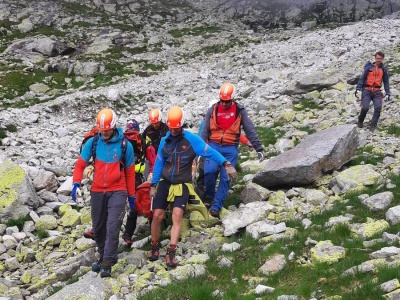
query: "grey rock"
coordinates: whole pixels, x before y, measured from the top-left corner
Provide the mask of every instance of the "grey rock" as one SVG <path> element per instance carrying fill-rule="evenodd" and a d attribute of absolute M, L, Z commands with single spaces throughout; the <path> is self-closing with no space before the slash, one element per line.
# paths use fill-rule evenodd
<path fill-rule="evenodd" d="M 395 225 L 399 223 L 400 223 L 400 205 L 397 205 L 397 206 L 389 208 L 387 212 L 386 213 L 386 219 L 391 225 Z"/>
<path fill-rule="evenodd" d="M 306 137 L 306 139 L 293 149 L 283 153 L 269 160 L 264 168 L 255 175 L 253 182 L 258 184 L 267 188 L 279 185 L 289 185 L 293 186 L 309 184 L 320 178 L 326 172 L 338 169 L 344 164 L 350 160 L 358 146 L 358 136 L 354 125 L 341 125 L 314 134 Z"/>
<path fill-rule="evenodd" d="M 372 259 L 388 257 L 399 254 L 400 252 L 400 248 L 394 247 L 383 247 L 383 248 L 377 251 L 375 251 L 370 254 L 370 258 Z"/>
<path fill-rule="evenodd" d="M 222 257 L 218 262 L 218 267 L 221 268 L 230 268 L 233 264 L 233 262 L 227 258 L 226 257 Z"/>
<path fill-rule="evenodd" d="M 372 211 L 377 211 L 386 209 L 390 205 L 394 198 L 394 196 L 392 192 L 388 191 L 389 192 L 384 192 L 376 194 L 361 201 L 364 205 L 365 205 Z"/>
<path fill-rule="evenodd" d="M 267 259 L 263 265 L 259 268 L 259 272 L 260 272 L 265 275 L 275 274 L 276 273 L 280 271 L 285 267 L 287 263 L 284 255 L 280 254 L 277 254 Z"/>
<path fill-rule="evenodd" d="M 385 282 L 380 285 L 380 288 L 386 293 L 388 293 L 394 290 L 399 288 L 400 287 L 400 283 L 398 279 L 397 278 L 389 281 Z"/>
<path fill-rule="evenodd" d="M 221 249 L 222 251 L 231 252 L 235 251 L 239 249 L 240 249 L 240 244 L 236 242 L 234 242 L 229 244 L 225 243 L 223 244 Z"/>
<path fill-rule="evenodd" d="M 271 193 L 269 190 L 261 186 L 254 183 L 250 183 L 245 186 L 245 187 L 241 193 L 240 198 L 244 204 L 247 204 L 251 202 L 260 201 L 264 201 L 268 198 Z"/>

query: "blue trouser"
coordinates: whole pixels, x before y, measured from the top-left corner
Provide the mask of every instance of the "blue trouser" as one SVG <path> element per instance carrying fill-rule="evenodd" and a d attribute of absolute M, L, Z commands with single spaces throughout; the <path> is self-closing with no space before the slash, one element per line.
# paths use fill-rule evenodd
<path fill-rule="evenodd" d="M 365 90 L 365 88 L 362 92 L 362 96 L 361 103 L 362 108 L 359 116 L 359 120 L 362 124 L 366 116 L 369 109 L 369 105 L 371 101 L 373 101 L 374 109 L 373 118 L 372 116 L 371 125 L 372 125 L 376 126 L 378 122 L 381 112 L 382 108 L 382 103 L 383 95 L 381 91 L 374 91 L 376 92 Z"/>
<path fill-rule="evenodd" d="M 224 168 L 220 172 L 219 171 L 220 165 L 216 162 L 212 160 L 207 158 L 205 161 L 204 170 L 205 196 L 209 199 L 214 199 L 210 208 L 211 209 L 219 212 L 223 206 L 224 202 L 229 190 L 229 185 L 230 181 Z M 214 142 L 210 142 L 209 145 L 212 148 L 216 150 L 229 161 L 231 162 L 232 166 L 236 166 L 238 158 L 238 150 L 237 146 L 231 145 L 220 145 Z M 215 192 L 216 183 L 216 179 L 218 171 L 220 174 L 220 180 L 217 192 Z"/>
<path fill-rule="evenodd" d="M 125 209 L 127 196 L 127 191 L 113 191 L 111 192 L 91 192 L 91 212 L 94 235 L 94 239 L 97 244 L 99 253 L 104 262 L 111 265 L 115 264 L 117 260 L 119 239 L 119 235 L 125 213 Z"/>

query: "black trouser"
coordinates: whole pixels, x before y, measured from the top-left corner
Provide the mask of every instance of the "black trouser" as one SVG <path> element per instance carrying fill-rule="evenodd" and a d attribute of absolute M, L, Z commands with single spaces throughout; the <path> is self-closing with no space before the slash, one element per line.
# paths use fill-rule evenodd
<path fill-rule="evenodd" d="M 382 103 L 383 95 L 381 91 L 369 91 L 364 89 L 362 92 L 362 96 L 361 103 L 362 108 L 358 119 L 362 123 L 363 123 L 369 109 L 369 105 L 372 100 L 374 107 L 374 111 L 371 123 L 372 126 L 376 126 L 380 117 L 381 112 L 382 108 Z"/>
<path fill-rule="evenodd" d="M 136 228 L 137 222 L 138 214 L 136 210 L 132 210 L 130 209 L 128 214 L 127 216 L 127 220 L 125 226 L 125 230 L 123 234 L 123 238 L 127 238 L 131 239 L 133 235 Z M 138 173 L 136 173 L 136 183 L 135 185 L 136 187 L 143 183 L 144 179 L 142 174 Z"/>

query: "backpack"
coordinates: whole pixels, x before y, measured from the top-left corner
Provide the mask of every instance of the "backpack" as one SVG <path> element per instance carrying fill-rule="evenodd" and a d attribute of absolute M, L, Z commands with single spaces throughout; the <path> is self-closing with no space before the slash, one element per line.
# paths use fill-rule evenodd
<path fill-rule="evenodd" d="M 80 147 L 80 152 L 82 152 L 83 147 L 89 139 L 93 137 L 93 141 L 91 150 L 93 163 L 94 164 L 96 156 L 96 153 L 98 141 L 100 137 L 100 133 L 97 127 L 98 126 L 94 126 L 90 131 L 86 133 Z M 126 154 L 127 142 L 127 138 L 126 140 L 125 136 L 121 143 L 122 152 L 121 150 L 120 169 L 122 170 L 124 167 L 125 158 Z"/>
<path fill-rule="evenodd" d="M 151 208 L 152 200 L 150 196 L 150 192 L 151 182 L 145 182 L 141 184 L 136 188 L 136 193 L 135 208 L 138 214 L 144 216 L 149 219 L 152 218 L 152 213 Z"/>
<path fill-rule="evenodd" d="M 134 151 L 135 157 L 135 172 L 138 173 L 143 173 L 145 168 L 145 152 L 143 148 L 144 143 L 140 134 L 138 131 L 130 130 L 126 130 L 124 133 L 125 138 L 131 143 Z"/>

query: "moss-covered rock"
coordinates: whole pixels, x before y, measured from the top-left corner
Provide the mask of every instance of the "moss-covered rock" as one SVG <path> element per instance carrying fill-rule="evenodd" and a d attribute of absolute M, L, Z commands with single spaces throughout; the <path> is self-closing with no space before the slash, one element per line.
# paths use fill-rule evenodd
<path fill-rule="evenodd" d="M 80 224 L 81 221 L 80 216 L 81 216 L 80 213 L 75 210 L 71 209 L 72 210 L 67 210 L 63 215 L 60 220 L 60 224 L 63 226 L 68 227 L 74 227 Z"/>
<path fill-rule="evenodd" d="M 339 246 L 335 246 L 330 240 L 325 240 L 327 241 L 322 241 L 318 242 L 316 246 L 311 249 L 311 259 L 313 262 L 322 263 L 332 264 L 337 262 L 341 259 L 345 257 L 345 250 L 343 247 Z"/>

